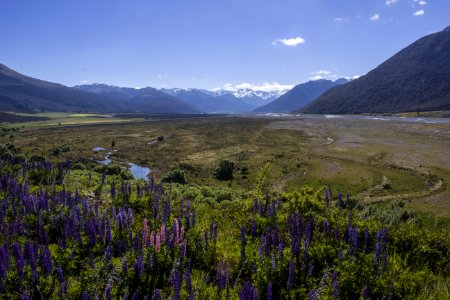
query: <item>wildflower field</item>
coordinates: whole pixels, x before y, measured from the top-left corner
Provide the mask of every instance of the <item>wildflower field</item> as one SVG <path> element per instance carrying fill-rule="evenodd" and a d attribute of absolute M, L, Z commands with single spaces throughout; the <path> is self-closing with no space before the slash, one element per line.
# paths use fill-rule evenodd
<path fill-rule="evenodd" d="M 449 299 L 450 239 L 448 227 L 419 216 L 403 207 L 401 201 L 385 204 L 359 205 L 352 198 L 330 187 L 315 189 L 304 187 L 295 192 L 278 194 L 269 192 L 264 184 L 264 173 L 260 177 L 260 183 L 254 191 L 240 192 L 218 188 L 172 184 L 159 184 L 154 181 L 123 180 L 119 175 L 93 174 L 89 171 L 71 170 L 71 162 L 52 163 L 39 157 L 25 159 L 9 156 L 0 161 L 0 296 L 5 299 L 380 299 Z M 66 181 L 84 182 L 82 191 L 65 185 Z M 221 200 L 221 193 L 232 193 L 230 200 Z M 268 164 L 261 172 L 271 172 Z M 95 187 L 92 193 L 85 186 Z"/>

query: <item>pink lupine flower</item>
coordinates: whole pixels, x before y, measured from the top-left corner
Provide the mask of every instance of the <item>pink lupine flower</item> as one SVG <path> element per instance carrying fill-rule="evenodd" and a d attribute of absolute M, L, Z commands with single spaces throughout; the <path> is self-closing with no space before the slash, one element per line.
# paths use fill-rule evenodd
<path fill-rule="evenodd" d="M 160 233 L 161 239 L 161 243 L 162 241 L 163 245 L 166 239 L 166 226 L 164 222 L 161 226 Z"/>
<path fill-rule="evenodd" d="M 154 246 L 155 244 L 155 236 L 153 230 L 150 235 L 150 246 Z"/>
<path fill-rule="evenodd" d="M 161 237 L 159 232 L 157 232 L 156 235 L 156 239 L 155 243 L 156 251 L 159 252 L 161 247 Z"/>

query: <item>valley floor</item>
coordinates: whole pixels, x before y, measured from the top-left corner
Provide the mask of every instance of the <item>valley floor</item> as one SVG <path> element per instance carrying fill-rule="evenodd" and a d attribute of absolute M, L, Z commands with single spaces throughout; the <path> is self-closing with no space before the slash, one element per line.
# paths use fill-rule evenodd
<path fill-rule="evenodd" d="M 53 160 L 63 160 L 67 158 L 92 164 L 94 160 L 102 160 L 106 152 L 92 152 L 93 147 L 100 146 L 110 151 L 114 139 L 114 151 L 111 157 L 114 163 L 124 163 L 132 162 L 152 169 L 152 175 L 159 179 L 172 170 L 181 169 L 185 172 L 189 183 L 229 187 L 233 189 L 247 191 L 254 188 L 258 171 L 264 163 L 271 162 L 272 170 L 269 180 L 275 191 L 293 191 L 304 185 L 319 187 L 331 185 L 335 190 L 345 191 L 358 200 L 372 202 L 401 199 L 414 209 L 443 217 L 450 217 L 450 192 L 447 187 L 450 181 L 450 126 L 447 122 L 438 123 L 410 122 L 399 119 L 387 120 L 356 118 L 330 118 L 305 116 L 289 117 L 276 117 L 210 116 L 192 118 L 140 119 L 125 123 L 94 124 L 82 126 L 72 126 L 68 123 L 57 126 L 33 126 L 23 128 L 0 139 L 1 144 L 9 143 L 23 148 L 25 153 L 44 155 Z M 220 181 L 214 178 L 214 171 L 221 158 L 235 161 L 236 168 L 233 181 Z M 69 146 L 70 151 L 54 151 Z M 157 136 L 164 136 L 164 141 L 157 141 Z"/>

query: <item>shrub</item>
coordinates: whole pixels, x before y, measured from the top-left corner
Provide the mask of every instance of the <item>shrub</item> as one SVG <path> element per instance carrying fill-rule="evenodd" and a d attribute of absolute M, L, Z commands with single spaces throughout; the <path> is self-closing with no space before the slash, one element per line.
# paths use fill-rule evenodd
<path fill-rule="evenodd" d="M 235 167 L 234 162 L 233 162 L 229 160 L 221 160 L 219 163 L 219 164 L 215 171 L 215 177 L 220 180 L 229 180 L 233 179 L 233 171 Z"/>
<path fill-rule="evenodd" d="M 163 182 L 168 183 L 172 182 L 173 183 L 186 184 L 187 182 L 187 180 L 184 171 L 180 169 L 176 169 L 171 171 L 167 174 L 160 180 Z"/>
<path fill-rule="evenodd" d="M 72 167 L 73 170 L 85 170 L 86 168 L 86 167 L 83 163 L 79 162 L 76 162 Z"/>

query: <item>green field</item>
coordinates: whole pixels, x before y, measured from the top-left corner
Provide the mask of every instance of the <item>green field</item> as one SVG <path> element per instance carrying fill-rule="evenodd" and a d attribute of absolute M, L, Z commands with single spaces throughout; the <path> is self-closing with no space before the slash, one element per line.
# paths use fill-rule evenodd
<path fill-rule="evenodd" d="M 31 114 L 27 113 L 11 113 L 11 114 L 20 116 L 29 117 L 44 117 L 49 118 L 48 120 L 38 121 L 26 121 L 18 123 L 1 123 L 0 121 L 0 126 L 8 128 L 28 128 L 56 126 L 79 125 L 93 124 L 104 123 L 118 123 L 130 121 L 128 119 L 118 118 L 113 117 L 113 115 L 109 114 L 101 114 L 79 113 L 50 112 L 43 112 L 41 113 L 35 113 Z"/>
<path fill-rule="evenodd" d="M 306 185 L 314 187 L 331 186 L 346 193 L 359 200 L 369 202 L 385 201 L 397 199 L 406 200 L 411 207 L 445 217 L 450 215 L 449 193 L 446 188 L 450 178 L 450 161 L 447 150 L 450 145 L 449 125 L 399 122 L 379 122 L 371 120 L 345 120 L 310 118 L 280 119 L 241 117 L 206 117 L 175 119 L 152 119 L 123 124 L 125 120 L 102 116 L 82 114 L 51 114 L 38 115 L 52 117 L 51 121 L 34 124 L 2 139 L 1 143 L 10 143 L 22 147 L 26 153 L 44 155 L 53 160 L 69 159 L 92 164 L 91 159 L 100 160 L 106 153 L 94 153 L 91 149 L 98 145 L 111 150 L 111 142 L 115 141 L 113 161 L 122 164 L 130 162 L 151 168 L 153 177 L 160 179 L 171 170 L 182 169 L 186 174 L 189 183 L 201 185 L 224 186 L 246 191 L 254 189 L 257 172 L 267 161 L 272 165 L 270 180 L 272 189 L 279 192 L 295 190 Z M 222 181 L 215 179 L 214 170 L 221 159 L 227 159 L 235 162 L 234 180 Z M 54 149 L 70 145 L 70 151 L 54 154 Z M 159 136 L 165 136 L 164 141 L 151 143 Z M 387 188 L 382 186 L 383 180 L 389 183 Z M 53 126 L 58 121 L 62 121 L 60 126 Z"/>

